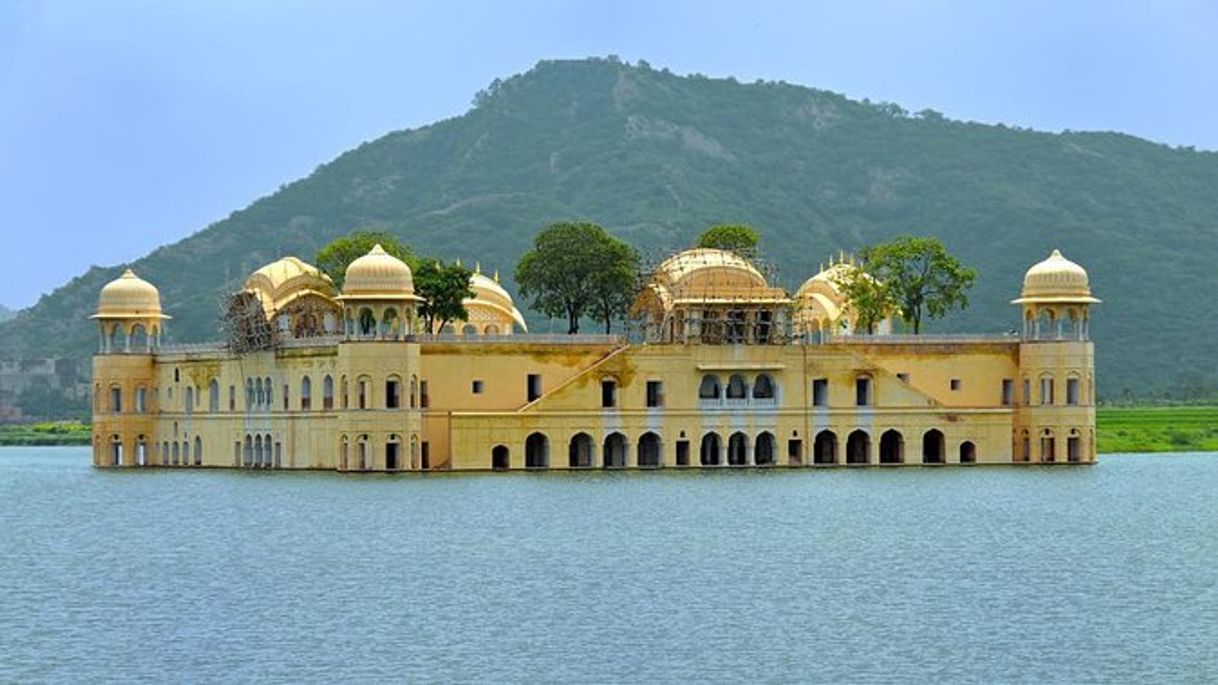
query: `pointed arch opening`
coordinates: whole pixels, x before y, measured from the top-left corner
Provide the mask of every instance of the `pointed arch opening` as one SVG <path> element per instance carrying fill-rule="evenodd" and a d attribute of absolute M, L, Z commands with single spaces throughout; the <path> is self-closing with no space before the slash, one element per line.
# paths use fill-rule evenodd
<path fill-rule="evenodd" d="M 838 464 L 838 440 L 836 434 L 830 430 L 823 430 L 816 434 L 814 442 L 814 447 L 813 460 L 815 464 Z"/>
<path fill-rule="evenodd" d="M 847 440 L 846 449 L 846 464 L 870 464 L 870 437 L 868 433 L 861 428 L 850 433 Z"/>
<path fill-rule="evenodd" d="M 700 446 L 700 466 L 718 466 L 721 462 L 721 438 L 717 433 L 709 432 L 703 436 Z"/>

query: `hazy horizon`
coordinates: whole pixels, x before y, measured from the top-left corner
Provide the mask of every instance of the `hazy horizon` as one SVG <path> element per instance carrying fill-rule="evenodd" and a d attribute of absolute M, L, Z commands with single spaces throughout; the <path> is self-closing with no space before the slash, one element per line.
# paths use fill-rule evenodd
<path fill-rule="evenodd" d="M 551 1 L 509 5 L 361 2 L 337 8 L 318 2 L 169 6 L 130 1 L 110 6 L 65 3 L 17 4 L 0 7 L 0 92 L 9 106 L 0 110 L 0 266 L 9 274 L 0 304 L 20 309 L 94 265 L 125 263 L 206 227 L 366 140 L 467 112 L 474 94 L 493 80 L 525 71 L 541 60 L 615 55 L 684 74 L 786 81 L 877 101 L 893 101 L 913 111 L 931 107 L 953 118 L 1046 130 L 1114 130 L 1162 143 L 1218 150 L 1218 94 L 1206 87 L 1218 62 L 1218 43 L 1210 39 L 1218 7 L 1201 2 L 1085 4 L 1063 8 L 1049 3 L 866 2 L 844 7 L 794 6 L 758 1 L 742 7 L 721 3 L 600 3 Z M 58 246 L 56 259 L 31 258 Z"/>

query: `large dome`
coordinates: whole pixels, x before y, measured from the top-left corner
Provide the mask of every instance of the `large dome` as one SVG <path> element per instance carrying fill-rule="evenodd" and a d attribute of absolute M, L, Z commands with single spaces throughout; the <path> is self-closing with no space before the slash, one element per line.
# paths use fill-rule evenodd
<path fill-rule="evenodd" d="M 292 256 L 287 256 L 264 266 L 252 273 L 245 283 L 245 290 L 255 292 L 269 316 L 297 299 L 313 293 L 326 298 L 334 297 L 334 288 L 329 277 L 322 273 L 318 268 Z"/>
<path fill-rule="evenodd" d="M 1065 258 L 1059 250 L 1055 249 L 1048 258 L 1032 266 L 1025 274 L 1021 296 L 1012 303 L 1051 303 L 1055 302 L 1098 303 L 1098 299 L 1092 297 L 1087 272 L 1079 265 Z"/>
<path fill-rule="evenodd" d="M 756 298 L 774 298 L 775 291 L 752 263 L 732 252 L 709 248 L 696 248 L 683 251 L 660 264 L 653 277 L 653 285 L 663 289 L 666 295 L 674 301 L 725 300 L 744 300 Z"/>
<path fill-rule="evenodd" d="M 150 283 L 140 278 L 130 269 L 126 269 L 122 275 L 105 285 L 100 292 L 98 309 L 93 318 L 170 318 L 162 313 L 158 289 Z"/>
<path fill-rule="evenodd" d="M 408 265 L 401 260 L 387 253 L 378 243 L 365 255 L 351 262 L 345 273 L 342 298 L 347 299 L 419 299 L 414 294 L 412 273 Z"/>

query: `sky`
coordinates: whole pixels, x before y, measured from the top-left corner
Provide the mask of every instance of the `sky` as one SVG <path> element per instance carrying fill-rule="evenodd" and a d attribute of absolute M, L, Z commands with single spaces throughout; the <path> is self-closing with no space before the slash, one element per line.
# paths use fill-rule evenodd
<path fill-rule="evenodd" d="M 495 79 L 526 71 L 540 59 L 615 55 L 677 72 L 787 81 L 919 110 L 930 107 L 953 118 L 1050 130 L 1117 130 L 1168 144 L 1218 151 L 1218 1 L 994 1 L 688 2 L 653 0 L 462 2 L 260 0 L 0 2 L 0 273 L 0 306 L 22 308 L 94 265 L 123 264 L 194 233 L 368 139 L 464 113 L 476 92 Z"/>

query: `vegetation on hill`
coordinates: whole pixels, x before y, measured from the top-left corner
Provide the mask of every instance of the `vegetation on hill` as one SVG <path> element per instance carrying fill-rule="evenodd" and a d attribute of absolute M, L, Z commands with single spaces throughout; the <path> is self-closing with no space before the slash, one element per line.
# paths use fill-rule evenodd
<path fill-rule="evenodd" d="M 596 221 L 655 261 L 692 242 L 705 226 L 726 221 L 755 226 L 766 235 L 766 255 L 792 290 L 830 256 L 902 234 L 934 235 L 979 273 L 969 309 L 934 323 L 934 331 L 1006 332 L 1018 324 L 1018 311 L 1007 303 L 1017 296 L 1023 271 L 1057 247 L 1089 269 L 1096 294 L 1105 301 L 1094 314 L 1099 391 L 1103 398 L 1218 395 L 1218 336 L 1205 334 L 1218 318 L 1218 298 L 1196 296 L 1214 290 L 1218 240 L 1218 154 L 1168 147 L 1118 133 L 1049 133 L 951 120 L 931 111 L 912 115 L 896 105 L 853 101 L 826 91 L 773 82 L 741 83 L 597 59 L 541 62 L 529 72 L 493 83 L 464 115 L 366 142 L 283 189 L 174 244 L 159 248 L 132 266 L 160 288 L 165 308 L 175 317 L 167 333 L 178 342 L 216 338 L 217 297 L 239 286 L 248 272 L 285 253 L 307 256 L 337 236 L 366 227 L 391 233 L 427 254 L 481 260 L 484 267 L 509 273 L 540 227 L 575 216 Z M 0 358 L 91 353 L 96 336 L 88 319 L 101 286 L 122 268 L 92 268 L 0 328 Z M 561 330 L 564 324 L 530 312 L 533 331 Z"/>

